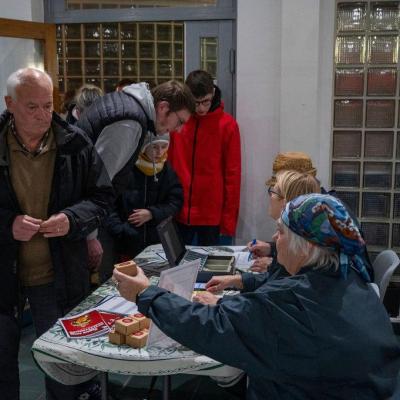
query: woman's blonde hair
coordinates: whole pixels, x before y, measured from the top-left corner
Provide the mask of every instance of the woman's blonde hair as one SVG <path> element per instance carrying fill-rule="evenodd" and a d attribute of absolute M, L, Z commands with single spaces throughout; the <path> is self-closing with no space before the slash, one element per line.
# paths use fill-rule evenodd
<path fill-rule="evenodd" d="M 305 173 L 301 173 L 296 171 L 279 171 L 276 176 L 276 182 L 274 187 L 278 189 L 282 197 L 288 202 L 297 197 L 301 195 L 312 193 L 320 193 L 320 185 L 317 179 L 311 175 Z"/>

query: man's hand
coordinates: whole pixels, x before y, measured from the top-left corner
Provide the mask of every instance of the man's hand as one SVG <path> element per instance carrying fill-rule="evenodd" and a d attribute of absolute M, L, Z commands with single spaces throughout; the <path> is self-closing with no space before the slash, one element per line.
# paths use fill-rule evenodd
<path fill-rule="evenodd" d="M 133 226 L 139 227 L 141 226 L 152 219 L 152 213 L 147 209 L 136 209 L 129 215 L 128 220 L 129 223 L 135 225 Z"/>
<path fill-rule="evenodd" d="M 260 257 L 256 259 L 255 259 L 251 267 L 250 268 L 251 271 L 256 272 L 265 272 L 267 271 L 269 266 L 271 265 L 272 259 L 271 257 Z"/>
<path fill-rule="evenodd" d="M 212 294 L 209 292 L 206 291 L 202 292 L 198 292 L 192 297 L 193 301 L 198 302 L 202 304 L 209 305 L 215 305 L 219 299 L 219 297 Z"/>
<path fill-rule="evenodd" d="M 100 265 L 102 260 L 103 250 L 102 246 L 99 240 L 97 239 L 88 239 L 87 241 L 88 253 L 88 266 L 90 270 L 97 270 Z"/>
<path fill-rule="evenodd" d="M 247 246 L 250 252 L 252 253 L 253 257 L 262 257 L 269 256 L 271 252 L 271 248 L 269 243 L 257 240 L 256 244 L 252 245 L 252 242 L 248 242 Z"/>
<path fill-rule="evenodd" d="M 138 274 L 133 277 L 120 272 L 115 268 L 113 274 L 113 280 L 116 284 L 116 286 L 121 296 L 127 300 L 132 302 L 136 302 L 137 294 L 146 289 L 149 285 L 149 281 L 140 267 L 137 267 Z"/>
<path fill-rule="evenodd" d="M 39 232 L 42 233 L 45 238 L 57 237 L 61 237 L 67 235 L 69 231 L 70 227 L 69 221 L 67 216 L 63 213 L 58 213 L 60 214 L 55 214 L 41 224 Z"/>
<path fill-rule="evenodd" d="M 234 287 L 238 289 L 242 289 L 243 287 L 242 279 L 241 275 L 237 274 L 233 275 L 213 276 L 206 284 L 206 290 L 212 293 L 217 293 L 229 287 Z"/>
<path fill-rule="evenodd" d="M 27 215 L 18 215 L 14 220 L 12 226 L 12 233 L 15 240 L 22 241 L 30 241 L 34 235 L 38 232 L 43 221 L 39 219 L 34 218 Z"/>

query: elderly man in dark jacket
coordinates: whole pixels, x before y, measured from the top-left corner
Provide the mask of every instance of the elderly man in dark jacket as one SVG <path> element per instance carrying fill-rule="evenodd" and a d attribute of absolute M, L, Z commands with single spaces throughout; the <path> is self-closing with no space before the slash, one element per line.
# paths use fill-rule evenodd
<path fill-rule="evenodd" d="M 53 112 L 53 87 L 51 79 L 45 72 L 26 67 L 11 74 L 7 82 L 6 110 L 0 117 L 0 264 L 2 275 L 0 282 L 0 332 L 0 362 L 9 365 L 7 377 L 0 375 L 0 388 L 2 399 L 18 399 L 18 367 L 15 359 L 18 332 L 9 328 L 5 331 L 3 325 L 15 325 L 14 312 L 20 294 L 20 300 L 28 298 L 37 336 L 41 335 L 54 324 L 59 317 L 76 305 L 89 293 L 89 272 L 87 266 L 86 234 L 97 228 L 106 215 L 114 197 L 110 180 L 91 142 L 83 132 L 65 122 Z M 70 399 L 77 397 L 76 388 L 66 387 L 48 379 L 46 383 L 48 399 Z"/>

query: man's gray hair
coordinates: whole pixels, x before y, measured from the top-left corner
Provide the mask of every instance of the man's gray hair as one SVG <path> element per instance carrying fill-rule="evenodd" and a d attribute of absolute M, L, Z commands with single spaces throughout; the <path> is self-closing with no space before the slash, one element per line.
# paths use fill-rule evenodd
<path fill-rule="evenodd" d="M 44 71 L 34 68 L 29 67 L 27 68 L 23 68 L 16 71 L 11 74 L 8 78 L 6 83 L 7 91 L 7 95 L 11 97 L 16 101 L 16 88 L 21 85 L 25 84 L 29 84 L 34 79 L 39 79 L 44 78 L 48 80 L 53 88 L 53 84 L 52 79 L 48 73 Z"/>
<path fill-rule="evenodd" d="M 306 257 L 306 261 L 304 266 L 309 266 L 313 265 L 315 269 L 326 267 L 329 268 L 333 265 L 337 271 L 339 264 L 339 257 L 336 251 L 331 249 L 322 247 L 317 245 L 310 245 L 311 243 L 302 237 L 293 232 L 284 224 L 280 222 L 285 235 L 287 235 L 288 239 L 288 252 L 292 254 L 304 254 Z"/>

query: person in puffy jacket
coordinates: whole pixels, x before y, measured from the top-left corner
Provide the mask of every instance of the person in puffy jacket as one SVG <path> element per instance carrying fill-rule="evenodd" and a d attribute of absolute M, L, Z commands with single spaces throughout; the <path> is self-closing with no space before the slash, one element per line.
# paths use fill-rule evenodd
<path fill-rule="evenodd" d="M 193 244 L 193 240 L 197 237 L 197 245 L 218 245 L 220 234 L 231 237 L 235 235 L 239 210 L 240 196 L 241 164 L 240 135 L 238 126 L 234 118 L 225 112 L 220 90 L 213 82 L 211 75 L 205 71 L 197 70 L 190 73 L 185 82 L 192 92 L 196 101 L 196 111 L 179 131 L 172 132 L 169 159 L 182 184 L 184 193 L 184 205 L 177 218 L 182 235 L 186 244 Z"/>
<path fill-rule="evenodd" d="M 115 240 L 115 250 L 120 260 L 129 259 L 134 257 L 149 245 L 159 243 L 156 227 L 163 219 L 177 214 L 183 205 L 183 192 L 182 187 L 176 174 L 168 163 L 167 158 L 169 143 L 169 134 L 157 135 L 153 140 L 146 140 L 142 148 L 137 161 L 132 167 L 132 173 L 126 190 L 118 197 L 115 211 L 110 215 L 105 224 L 108 232 Z"/>

